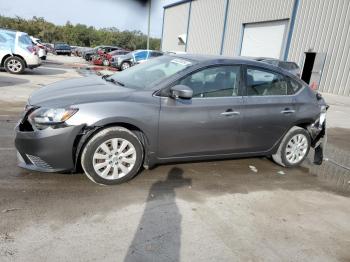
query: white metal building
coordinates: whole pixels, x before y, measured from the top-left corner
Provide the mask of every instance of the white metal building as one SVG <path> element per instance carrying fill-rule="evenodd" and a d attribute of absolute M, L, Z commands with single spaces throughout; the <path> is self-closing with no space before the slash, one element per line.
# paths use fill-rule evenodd
<path fill-rule="evenodd" d="M 162 36 L 162 51 L 185 51 L 189 53 L 218 54 L 229 56 L 253 56 L 272 57 L 297 62 L 302 68 L 302 78 L 307 82 L 318 87 L 320 91 L 342 95 L 350 96 L 350 0 L 184 0 L 164 7 L 163 29 Z"/>

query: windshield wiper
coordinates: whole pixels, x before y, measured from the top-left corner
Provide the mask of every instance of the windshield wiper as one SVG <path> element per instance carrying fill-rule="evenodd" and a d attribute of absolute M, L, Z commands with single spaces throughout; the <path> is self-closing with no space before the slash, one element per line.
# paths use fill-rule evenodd
<path fill-rule="evenodd" d="M 125 86 L 125 84 L 119 81 L 112 78 L 107 78 L 111 75 L 105 75 L 101 77 L 103 78 L 101 79 L 103 79 L 109 82 L 120 85 L 121 86 Z"/>
<path fill-rule="evenodd" d="M 110 74 L 106 74 L 102 76 L 102 79 L 106 79 L 107 77 L 112 76 Z"/>

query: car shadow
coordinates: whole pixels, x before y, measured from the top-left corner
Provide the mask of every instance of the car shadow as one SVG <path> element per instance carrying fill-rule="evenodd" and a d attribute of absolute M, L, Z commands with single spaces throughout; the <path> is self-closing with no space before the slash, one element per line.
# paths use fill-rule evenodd
<path fill-rule="evenodd" d="M 26 79 L 24 79 L 14 77 L 6 76 L 1 76 L 0 79 L 0 87 L 11 86 L 27 83 L 30 81 Z"/>
<path fill-rule="evenodd" d="M 128 249 L 124 262 L 139 261 L 180 261 L 181 234 L 181 223 L 182 217 L 175 200 L 176 196 L 175 189 L 178 188 L 191 185 L 192 180 L 183 177 L 183 170 L 174 166 L 168 173 L 166 180 L 155 182 L 150 188 L 145 208 L 142 217 L 138 226 L 132 242 Z"/>
<path fill-rule="evenodd" d="M 61 69 L 56 69 L 50 68 L 41 67 L 31 70 L 27 70 L 23 73 L 25 74 L 30 75 L 57 75 L 66 73 L 66 71 Z"/>

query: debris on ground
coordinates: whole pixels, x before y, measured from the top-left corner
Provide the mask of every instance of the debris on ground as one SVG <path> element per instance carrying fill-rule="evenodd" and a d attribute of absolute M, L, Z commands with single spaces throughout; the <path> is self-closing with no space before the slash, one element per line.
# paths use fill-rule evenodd
<path fill-rule="evenodd" d="M 6 209 L 2 210 L 2 213 L 8 213 L 9 212 L 21 210 L 20 208 L 9 208 L 11 209 Z"/>
<path fill-rule="evenodd" d="M 7 232 L 3 233 L 0 233 L 0 242 L 14 242 L 14 237 L 12 236 Z"/>
<path fill-rule="evenodd" d="M 250 170 L 256 173 L 258 172 L 258 170 L 255 166 L 249 165 Z"/>
<path fill-rule="evenodd" d="M 287 174 L 283 171 L 281 170 L 276 173 L 280 175 L 284 175 Z"/>

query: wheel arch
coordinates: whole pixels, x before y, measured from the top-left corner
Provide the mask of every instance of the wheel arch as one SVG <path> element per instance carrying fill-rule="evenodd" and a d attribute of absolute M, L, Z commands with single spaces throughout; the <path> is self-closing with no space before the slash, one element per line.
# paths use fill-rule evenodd
<path fill-rule="evenodd" d="M 27 64 L 25 59 L 20 55 L 16 54 L 12 55 L 14 56 L 22 59 L 24 63 L 26 68 L 27 68 Z"/>
<path fill-rule="evenodd" d="M 273 154 L 278 151 L 279 146 L 283 139 L 293 127 L 299 127 L 304 129 L 311 135 L 308 127 L 313 123 L 316 121 L 314 120 L 310 118 L 311 119 L 301 119 L 298 121 L 294 123 L 288 128 L 286 130 L 281 136 L 278 140 L 272 147 L 269 151 L 272 155 Z"/>
<path fill-rule="evenodd" d="M 13 56 L 10 54 L 8 54 L 4 56 L 1 61 L 1 67 L 5 66 L 4 65 L 4 63 L 7 58 Z"/>
<path fill-rule="evenodd" d="M 81 169 L 80 159 L 81 159 L 82 152 L 85 146 L 92 138 L 95 135 L 99 132 L 107 128 L 114 127 L 123 127 L 129 130 L 135 134 L 140 141 L 143 147 L 144 153 L 144 163 L 148 162 L 147 153 L 149 149 L 149 140 L 146 134 L 142 129 L 135 125 L 127 122 L 115 122 L 109 123 L 103 125 L 93 126 L 86 126 L 77 137 L 74 143 L 73 148 L 73 156 L 74 160 L 75 170 Z"/>
<path fill-rule="evenodd" d="M 10 57 L 13 56 L 17 57 L 22 59 L 24 63 L 26 68 L 27 68 L 27 64 L 25 59 L 21 56 L 17 54 L 12 54 L 14 55 L 8 54 L 6 55 L 5 55 L 1 61 L 1 67 L 5 66 L 4 65 L 5 60 Z"/>

